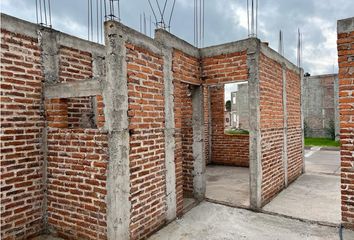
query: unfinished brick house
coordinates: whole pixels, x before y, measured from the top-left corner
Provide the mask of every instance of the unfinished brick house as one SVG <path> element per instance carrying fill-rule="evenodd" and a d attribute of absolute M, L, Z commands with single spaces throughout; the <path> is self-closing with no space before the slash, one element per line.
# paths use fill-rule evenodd
<path fill-rule="evenodd" d="M 231 43 L 199 49 L 163 30 L 157 30 L 154 40 L 115 21 L 106 21 L 105 26 L 105 46 L 93 43 L 2 14 L 1 45 L 1 202 L 1 239 L 25 239 L 48 232 L 66 239 L 144 239 L 166 224 L 184 213 L 184 197 L 188 196 L 200 201 L 205 197 L 205 163 L 225 159 L 244 164 L 250 168 L 250 208 L 259 210 L 290 183 L 303 173 L 303 146 L 301 104 L 301 70 L 256 38 L 251 38 Z M 228 136 L 224 134 L 224 83 L 248 81 L 250 132 L 249 136 Z"/>
<path fill-rule="evenodd" d="M 342 224 L 348 228 L 354 229 L 354 147 L 354 17 L 346 19 L 339 20 L 337 26 L 338 39 L 337 41 L 339 73 L 338 72 L 339 84 L 339 103 L 340 125 L 341 160 L 341 196 Z"/>

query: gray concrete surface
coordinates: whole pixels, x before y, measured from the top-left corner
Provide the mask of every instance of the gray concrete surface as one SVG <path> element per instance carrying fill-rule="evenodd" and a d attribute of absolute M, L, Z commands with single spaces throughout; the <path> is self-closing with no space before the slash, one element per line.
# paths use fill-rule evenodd
<path fill-rule="evenodd" d="M 262 209 L 265 211 L 281 214 L 297 218 L 334 224 L 339 224 L 341 221 L 341 216 L 340 183 L 340 179 L 339 175 L 340 171 L 340 156 L 338 151 L 305 150 L 305 154 L 306 174 L 301 176 L 285 190 L 284 190 L 268 204 Z"/>
<path fill-rule="evenodd" d="M 206 202 L 202 202 L 201 204 L 194 208 L 181 218 L 173 222 L 149 238 L 152 240 L 197 240 L 201 239 L 206 240 L 236 239 L 253 240 L 272 240 L 276 239 L 297 240 L 303 239 L 312 240 L 332 240 L 339 239 L 339 232 L 338 228 L 322 226 L 307 223 L 296 220 L 261 213 L 257 213 L 247 210 L 234 208 Z M 354 236 L 352 232 L 347 232 L 347 240 Z"/>
<path fill-rule="evenodd" d="M 250 197 L 249 176 L 249 169 L 247 168 L 225 166 L 215 165 L 208 165 L 206 172 L 207 177 L 206 180 L 206 198 L 236 206 L 248 207 L 250 205 L 249 201 Z"/>
<path fill-rule="evenodd" d="M 319 150 L 321 151 L 311 152 L 310 150 L 306 150 L 305 155 L 306 173 L 311 174 L 309 173 L 326 174 L 335 175 L 340 176 L 340 152 L 338 151 L 327 151 Z"/>

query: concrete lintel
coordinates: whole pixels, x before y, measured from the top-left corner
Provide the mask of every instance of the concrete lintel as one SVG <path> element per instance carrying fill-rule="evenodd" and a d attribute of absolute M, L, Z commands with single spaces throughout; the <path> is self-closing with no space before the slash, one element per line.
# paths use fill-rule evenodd
<path fill-rule="evenodd" d="M 27 21 L 2 13 L 1 14 L 1 28 L 3 28 L 11 32 L 27 36 L 34 38 L 37 38 L 37 31 L 40 27 L 36 24 Z"/>
<path fill-rule="evenodd" d="M 337 21 L 337 33 L 342 33 L 353 32 L 354 30 L 354 17 L 349 18 L 340 20 Z"/>
<path fill-rule="evenodd" d="M 219 45 L 212 46 L 200 49 L 200 54 L 202 58 L 215 56 L 227 54 L 244 51 L 248 50 L 249 48 L 253 48 L 259 45 L 260 40 L 255 38 L 250 38 L 242 40 L 228 43 Z"/>
<path fill-rule="evenodd" d="M 193 155 L 193 193 L 195 198 L 199 200 L 204 199 L 206 190 L 206 166 L 204 154 L 204 109 L 203 86 L 196 87 L 194 87 L 192 94 L 192 107 L 193 111 L 192 116 L 193 141 L 192 147 Z"/>
<path fill-rule="evenodd" d="M 175 131 L 174 106 L 174 90 L 172 70 L 172 48 L 164 51 L 163 59 L 164 65 L 163 64 L 164 86 L 164 100 L 165 104 L 164 108 L 165 112 L 165 164 L 166 170 L 165 174 L 166 182 L 166 220 L 169 222 L 176 218 L 177 205 L 176 207 L 176 183 L 175 160 L 175 137 L 174 139 Z"/>
<path fill-rule="evenodd" d="M 264 44 L 261 44 L 261 53 L 277 62 L 281 64 L 285 64 L 288 69 L 295 72 L 295 73 L 300 74 L 300 68 L 299 68 L 277 52 L 268 46 Z"/>
<path fill-rule="evenodd" d="M 114 21 L 105 22 L 106 64 L 106 77 L 103 83 L 103 94 L 105 121 L 105 128 L 108 132 L 108 138 L 109 158 L 107 178 L 107 194 L 106 198 L 107 208 L 107 239 L 112 240 L 117 239 L 126 240 L 130 240 L 130 219 L 131 213 L 130 192 L 130 179 L 129 156 L 130 147 L 129 144 L 130 135 L 129 137 L 128 104 L 127 70 L 125 38 L 119 34 L 119 23 Z"/>
<path fill-rule="evenodd" d="M 200 58 L 199 49 L 195 47 L 189 43 L 162 29 L 156 29 L 155 32 L 155 40 L 164 45 L 168 47 L 174 48 L 196 58 Z"/>
<path fill-rule="evenodd" d="M 46 99 L 59 98 L 65 98 L 82 97 L 100 95 L 102 92 L 101 85 L 99 81 L 95 80 L 87 80 L 83 81 L 66 83 L 59 83 L 47 85 L 45 85 L 44 91 L 44 95 Z"/>
<path fill-rule="evenodd" d="M 162 55 L 162 49 L 163 47 L 158 42 L 151 38 L 133 29 L 128 27 L 121 23 L 117 23 L 117 33 L 125 38 L 126 38 L 126 42 L 145 49 L 155 54 Z M 107 21 L 108 23 L 112 21 Z"/>
<path fill-rule="evenodd" d="M 283 64 L 282 69 L 282 85 L 283 87 L 282 92 L 283 112 L 283 143 L 282 158 L 284 174 L 284 182 L 286 188 L 288 185 L 288 138 L 287 140 L 288 132 L 288 122 L 287 101 L 287 80 L 286 75 L 287 69 L 285 64 Z"/>
<path fill-rule="evenodd" d="M 255 48 L 249 48 L 247 55 L 247 64 L 249 69 L 248 86 L 249 108 L 250 130 L 249 141 L 249 155 L 250 183 L 250 207 L 255 210 L 259 211 L 262 206 L 262 174 L 261 151 L 261 143 L 260 120 L 260 97 L 259 74 L 259 68 L 260 43 L 259 41 Z"/>

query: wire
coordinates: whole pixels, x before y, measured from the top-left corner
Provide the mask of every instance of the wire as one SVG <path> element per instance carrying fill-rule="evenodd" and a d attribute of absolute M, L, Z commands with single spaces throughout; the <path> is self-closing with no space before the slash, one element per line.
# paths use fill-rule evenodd
<path fill-rule="evenodd" d="M 39 23 L 38 20 L 38 0 L 35 0 L 36 8 L 36 15 L 37 25 Z"/>

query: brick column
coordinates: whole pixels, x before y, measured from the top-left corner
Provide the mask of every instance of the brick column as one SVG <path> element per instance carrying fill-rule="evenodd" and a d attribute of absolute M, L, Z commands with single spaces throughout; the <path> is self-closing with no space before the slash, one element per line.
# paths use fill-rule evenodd
<path fill-rule="evenodd" d="M 349 19 L 339 20 L 337 25 L 338 39 L 337 44 L 338 48 L 339 80 L 339 100 L 340 122 L 341 163 L 341 197 L 342 223 L 344 227 L 354 229 L 354 150 L 354 17 Z"/>

